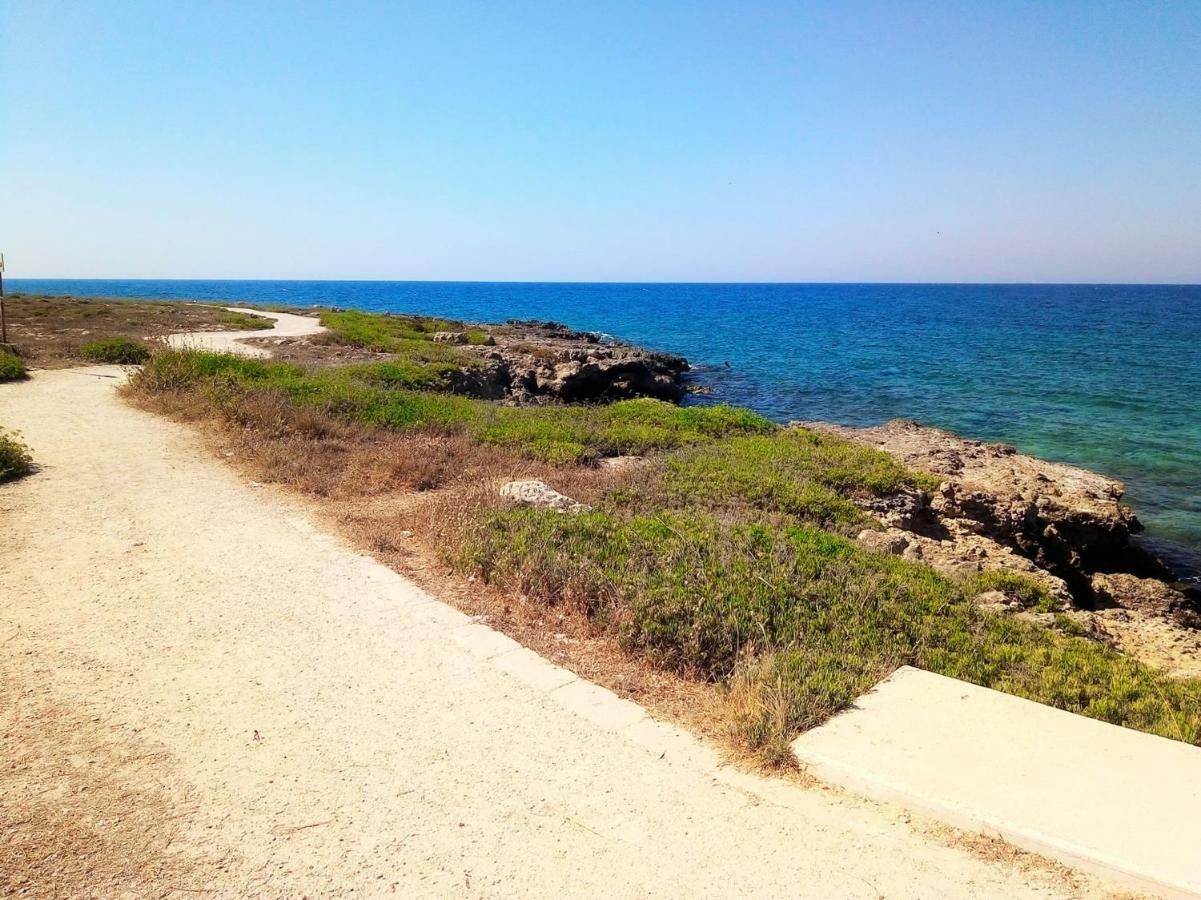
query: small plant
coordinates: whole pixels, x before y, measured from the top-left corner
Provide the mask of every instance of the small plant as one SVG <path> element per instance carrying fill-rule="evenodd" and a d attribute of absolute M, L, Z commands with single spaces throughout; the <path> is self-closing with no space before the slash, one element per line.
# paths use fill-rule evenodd
<path fill-rule="evenodd" d="M 0 348 L 0 382 L 17 380 L 27 378 L 28 374 L 24 361 L 13 352 Z"/>
<path fill-rule="evenodd" d="M 18 432 L 6 432 L 0 427 L 0 483 L 25 476 L 32 471 L 32 459 L 29 447 L 22 442 Z"/>
<path fill-rule="evenodd" d="M 964 584 L 964 591 L 967 596 L 974 598 L 987 591 L 997 591 L 1018 602 L 1022 608 L 1042 612 L 1059 612 L 1063 604 L 1054 597 L 1047 588 L 1031 577 L 1019 573 L 1001 570 L 987 570 L 967 580 Z"/>
<path fill-rule="evenodd" d="M 87 359 L 98 362 L 120 364 L 141 364 L 150 358 L 150 350 L 141 342 L 125 337 L 112 337 L 95 340 L 81 347 L 81 354 Z"/>

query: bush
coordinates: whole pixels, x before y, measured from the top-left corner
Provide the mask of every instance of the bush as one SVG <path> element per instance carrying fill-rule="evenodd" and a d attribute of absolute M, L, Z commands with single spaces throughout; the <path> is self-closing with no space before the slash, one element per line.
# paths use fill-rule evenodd
<path fill-rule="evenodd" d="M 1062 605 L 1045 586 L 1031 577 L 1015 572 L 1000 570 L 987 570 L 966 580 L 963 585 L 964 593 L 972 599 L 987 591 L 998 591 L 1017 600 L 1022 607 L 1040 612 L 1054 612 L 1061 609 Z"/>
<path fill-rule="evenodd" d="M 19 432 L 6 432 L 0 428 L 0 482 L 6 481 L 18 478 L 28 474 L 32 471 L 32 459 L 29 448 L 20 439 Z"/>
<path fill-rule="evenodd" d="M 142 364 L 151 357 L 150 351 L 142 342 L 126 337 L 99 338 L 81 347 L 81 354 L 87 359 L 98 362 L 120 364 Z"/>
<path fill-rule="evenodd" d="M 14 353 L 0 347 L 0 382 L 24 379 L 29 376 L 23 359 Z"/>

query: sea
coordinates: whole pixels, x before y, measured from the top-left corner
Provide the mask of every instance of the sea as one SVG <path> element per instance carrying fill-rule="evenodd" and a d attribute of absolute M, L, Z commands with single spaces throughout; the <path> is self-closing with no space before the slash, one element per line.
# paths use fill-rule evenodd
<path fill-rule="evenodd" d="M 1201 286 L 1137 285 L 513 283 L 461 282 L 9 279 L 6 290 L 82 296 L 339 306 L 374 311 L 432 314 L 483 322 L 513 318 L 553 320 L 687 357 L 711 393 L 688 402 L 745 405 L 781 422 L 796 419 L 867 425 L 901 417 L 949 429 L 966 437 L 1009 443 L 1024 453 L 1081 466 L 1125 480 L 1128 500 L 1148 529 L 1141 540 L 1191 578 L 1201 580 Z"/>

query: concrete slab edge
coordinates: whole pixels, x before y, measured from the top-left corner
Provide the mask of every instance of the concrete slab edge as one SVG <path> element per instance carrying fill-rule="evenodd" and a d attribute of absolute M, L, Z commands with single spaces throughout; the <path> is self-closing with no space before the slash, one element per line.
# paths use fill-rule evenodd
<path fill-rule="evenodd" d="M 934 818 L 954 828 L 1000 838 L 1019 848 L 1051 859 L 1068 866 L 1106 878 L 1139 891 L 1174 900 L 1201 897 L 1201 885 L 1170 883 L 1148 875 L 1126 860 L 1105 855 L 1065 840 L 960 806 L 944 798 L 921 796 L 882 777 L 843 765 L 839 760 L 814 752 L 810 747 L 804 755 L 794 753 L 799 764 L 808 772 L 823 781 L 843 788 L 870 800 L 887 803 Z"/>

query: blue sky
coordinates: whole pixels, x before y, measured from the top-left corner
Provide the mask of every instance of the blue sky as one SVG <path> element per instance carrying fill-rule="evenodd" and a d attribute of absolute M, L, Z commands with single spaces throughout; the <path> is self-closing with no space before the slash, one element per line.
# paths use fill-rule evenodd
<path fill-rule="evenodd" d="M 1178 3 L 1031 2 L 759 3 L 655 2 L 197 3 L 0 0 L 0 243 L 13 277 L 82 276 L 708 281 L 1036 281 L 1201 282 L 1201 0 Z"/>

